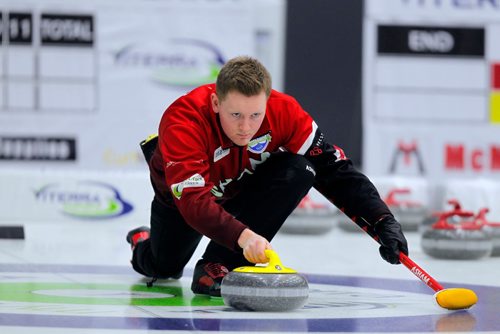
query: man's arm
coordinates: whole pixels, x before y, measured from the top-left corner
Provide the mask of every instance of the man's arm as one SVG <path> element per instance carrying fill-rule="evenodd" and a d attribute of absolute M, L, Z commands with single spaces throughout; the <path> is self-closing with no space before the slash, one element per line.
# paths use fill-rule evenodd
<path fill-rule="evenodd" d="M 316 171 L 316 178 L 314 187 L 349 217 L 360 225 L 373 230 L 381 243 L 380 252 L 382 257 L 387 261 L 394 264 L 399 263 L 399 251 L 408 254 L 407 242 L 402 232 L 400 224 L 396 221 L 390 210 L 381 198 L 373 183 L 363 174 L 355 168 L 352 163 L 345 155 L 342 149 L 325 141 L 324 136 L 320 130 L 316 129 L 311 146 L 305 151 L 304 155 L 313 165 Z"/>

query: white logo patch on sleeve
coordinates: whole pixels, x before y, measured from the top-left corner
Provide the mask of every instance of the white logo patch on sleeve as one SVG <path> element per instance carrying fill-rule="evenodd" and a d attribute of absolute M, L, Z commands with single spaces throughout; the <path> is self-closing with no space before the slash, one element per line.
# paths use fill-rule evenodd
<path fill-rule="evenodd" d="M 187 179 L 179 183 L 173 184 L 171 186 L 171 190 L 173 195 L 178 199 L 180 199 L 182 195 L 182 193 L 185 188 L 196 187 L 201 187 L 205 186 L 205 181 L 203 177 L 199 174 L 198 173 L 193 175 Z"/>

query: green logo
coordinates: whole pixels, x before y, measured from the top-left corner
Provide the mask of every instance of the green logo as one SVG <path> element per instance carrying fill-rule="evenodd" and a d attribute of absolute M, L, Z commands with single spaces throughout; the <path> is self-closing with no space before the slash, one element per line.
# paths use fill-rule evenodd
<path fill-rule="evenodd" d="M 261 153 L 266 149 L 268 145 L 271 141 L 271 135 L 269 134 L 264 134 L 266 135 L 261 136 L 250 141 L 248 145 L 248 150 L 255 154 Z"/>

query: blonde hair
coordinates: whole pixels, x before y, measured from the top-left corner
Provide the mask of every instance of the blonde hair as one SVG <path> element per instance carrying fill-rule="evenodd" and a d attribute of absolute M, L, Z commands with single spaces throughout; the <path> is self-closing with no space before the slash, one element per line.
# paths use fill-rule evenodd
<path fill-rule="evenodd" d="M 257 95 L 263 91 L 265 92 L 266 96 L 269 96 L 271 92 L 271 76 L 265 67 L 256 59 L 246 56 L 240 56 L 229 60 L 221 69 L 216 81 L 216 92 L 219 99 L 223 100 L 230 91 L 236 91 L 246 96 L 252 96 Z"/>

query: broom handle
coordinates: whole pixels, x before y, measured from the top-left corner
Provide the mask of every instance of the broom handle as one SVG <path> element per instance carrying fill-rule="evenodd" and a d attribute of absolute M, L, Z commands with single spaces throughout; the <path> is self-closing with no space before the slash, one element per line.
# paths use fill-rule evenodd
<path fill-rule="evenodd" d="M 439 292 L 445 288 L 439 283 L 430 275 L 417 264 L 406 255 L 400 251 L 399 261 L 407 268 L 417 277 L 428 286 L 436 292 Z M 365 220 L 361 219 L 353 220 L 358 226 L 378 243 L 381 244 L 378 237 L 373 228 L 373 226 L 368 224 Z"/>
<path fill-rule="evenodd" d="M 440 284 L 431 276 L 424 270 L 406 255 L 401 252 L 399 258 L 401 263 L 407 267 L 411 272 L 428 286 L 436 292 L 439 292 L 445 288 Z"/>

